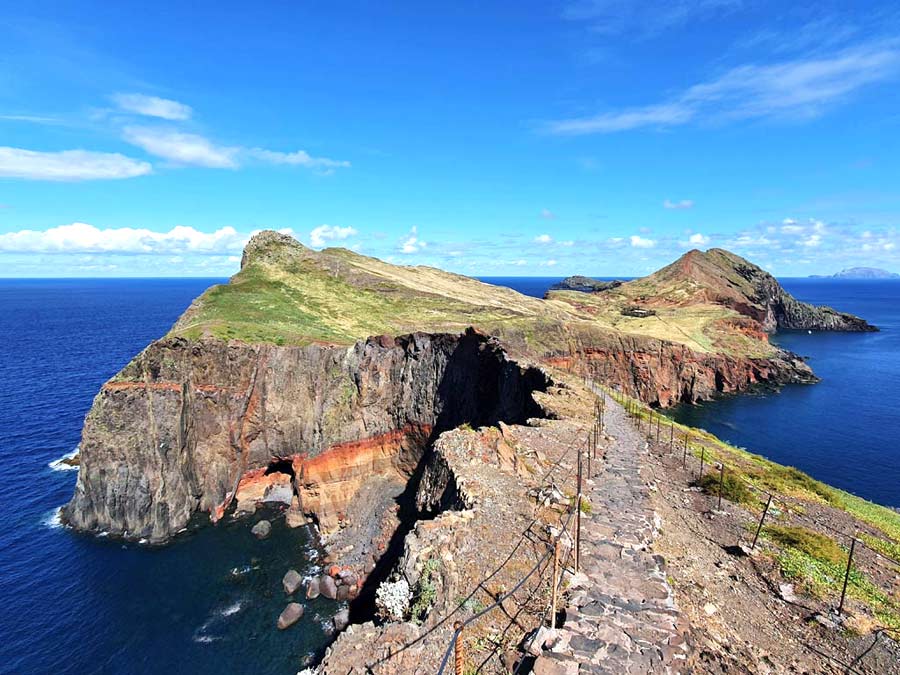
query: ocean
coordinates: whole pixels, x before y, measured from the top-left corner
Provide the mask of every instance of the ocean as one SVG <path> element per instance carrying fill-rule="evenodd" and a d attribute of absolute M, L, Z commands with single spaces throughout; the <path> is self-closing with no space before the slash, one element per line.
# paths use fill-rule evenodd
<path fill-rule="evenodd" d="M 289 566 L 306 575 L 316 570 L 321 556 L 312 532 L 304 528 L 289 530 L 277 520 L 271 538 L 260 543 L 249 534 L 253 519 L 194 529 L 166 547 L 151 547 L 74 533 L 59 526 L 54 514 L 71 496 L 77 472 L 61 469 L 55 460 L 76 450 L 84 416 L 100 386 L 152 340 L 164 334 L 194 297 L 220 279 L 0 280 L 0 332 L 4 345 L 0 361 L 0 581 L 0 673 L 156 673 L 160 672 L 293 674 L 328 642 L 324 626 L 337 608 L 324 598 L 309 603 L 302 621 L 287 632 L 275 630 L 275 620 L 286 602 L 280 579 Z M 900 375 L 900 282 L 787 279 L 783 285 L 800 299 L 857 313 L 884 329 L 876 334 L 780 334 L 778 343 L 809 358 L 821 384 L 786 386 L 779 394 L 765 390 L 674 411 L 676 417 L 780 462 L 792 464 L 825 481 L 881 503 L 900 507 L 900 470 L 896 440 L 900 434 L 900 411 L 894 397 Z M 486 278 L 539 298 L 558 278 L 506 278 Z"/>
<path fill-rule="evenodd" d="M 278 632 L 274 623 L 287 601 L 280 582 L 289 566 L 307 575 L 316 569 L 320 553 L 312 533 L 305 528 L 289 529 L 278 519 L 268 540 L 257 541 L 249 532 L 253 519 L 193 530 L 166 547 L 151 547 L 74 533 L 59 526 L 55 511 L 71 497 L 77 471 L 60 469 L 55 460 L 76 450 L 84 417 L 101 385 L 150 342 L 163 335 L 194 298 L 219 279 L 138 280 L 0 280 L 0 331 L 4 346 L 0 362 L 0 524 L 0 672 L 20 675 L 54 673 L 236 673 L 293 674 L 328 641 L 323 628 L 336 610 L 335 603 L 321 598 L 307 604 L 305 616 L 289 630 Z"/>

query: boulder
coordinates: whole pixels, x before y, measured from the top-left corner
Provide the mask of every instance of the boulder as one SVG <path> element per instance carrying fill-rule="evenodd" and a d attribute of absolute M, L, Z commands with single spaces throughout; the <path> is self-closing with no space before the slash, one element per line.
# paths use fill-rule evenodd
<path fill-rule="evenodd" d="M 302 617 L 304 610 L 303 606 L 296 602 L 292 602 L 287 605 L 278 618 L 277 623 L 277 627 L 279 630 L 283 630 L 291 626 L 295 623 Z"/>
<path fill-rule="evenodd" d="M 285 522 L 288 527 L 293 528 L 299 527 L 306 524 L 306 517 L 301 510 L 299 500 L 295 495 L 292 499 L 290 507 L 287 511 L 285 517 Z"/>
<path fill-rule="evenodd" d="M 334 579 L 328 575 L 324 575 L 319 578 L 319 590 L 321 595 L 329 599 L 336 599 L 337 593 L 337 586 Z"/>
<path fill-rule="evenodd" d="M 267 520 L 261 520 L 252 527 L 251 533 L 259 539 L 265 539 L 270 535 L 272 527 L 270 522 Z"/>
<path fill-rule="evenodd" d="M 296 570 L 290 569 L 285 574 L 282 581 L 283 587 L 286 594 L 291 595 L 299 588 L 302 583 L 302 577 Z"/>
<path fill-rule="evenodd" d="M 308 582 L 307 586 L 306 595 L 307 599 L 314 599 L 320 596 L 320 582 L 318 577 L 314 577 Z"/>
<path fill-rule="evenodd" d="M 335 630 L 339 632 L 345 629 L 349 624 L 349 609 L 345 608 L 336 614 L 333 618 L 333 623 Z"/>
<path fill-rule="evenodd" d="M 342 584 L 337 587 L 336 599 L 341 602 L 345 601 L 349 599 L 349 586 Z"/>

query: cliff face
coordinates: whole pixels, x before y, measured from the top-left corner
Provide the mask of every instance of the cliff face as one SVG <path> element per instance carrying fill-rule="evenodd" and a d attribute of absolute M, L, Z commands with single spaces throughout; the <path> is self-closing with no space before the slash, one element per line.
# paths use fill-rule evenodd
<path fill-rule="evenodd" d="M 548 361 L 562 368 L 587 369 L 595 378 L 651 405 L 667 407 L 681 403 L 695 403 L 710 399 L 719 394 L 738 393 L 758 384 L 813 383 L 819 380 L 800 356 L 780 350 L 771 358 L 743 358 L 720 354 L 699 353 L 680 345 L 641 338 L 623 336 L 579 348 L 574 355 L 558 355 L 549 357 Z"/>
<path fill-rule="evenodd" d="M 540 413 L 530 394 L 548 384 L 540 370 L 522 368 L 508 359 L 495 341 L 471 331 L 463 335 L 417 334 L 396 338 L 371 338 L 348 347 L 327 346 L 283 347 L 208 340 L 165 339 L 151 345 L 100 390 L 86 419 L 81 444 L 81 468 L 75 494 L 62 513 L 65 520 L 79 529 L 98 529 L 126 537 L 162 540 L 186 526 L 193 512 L 206 511 L 214 520 L 224 515 L 243 477 L 256 477 L 275 465 L 290 466 L 303 507 L 330 527 L 338 522 L 342 500 L 352 499 L 355 487 L 370 473 L 390 470 L 406 472 L 415 467 L 433 433 L 467 422 L 479 424 L 521 420 Z"/>

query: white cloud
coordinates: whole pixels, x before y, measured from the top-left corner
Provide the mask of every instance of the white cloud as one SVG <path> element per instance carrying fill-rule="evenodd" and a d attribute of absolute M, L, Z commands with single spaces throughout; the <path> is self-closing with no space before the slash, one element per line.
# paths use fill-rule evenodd
<path fill-rule="evenodd" d="M 817 233 L 809 236 L 802 240 L 801 244 L 806 247 L 816 247 L 820 245 L 822 240 L 822 236 Z"/>
<path fill-rule="evenodd" d="M 427 247 L 427 243 L 425 241 L 421 241 L 418 237 L 417 227 L 413 226 L 410 231 L 409 235 L 400 241 L 400 252 L 407 254 L 416 253 Z"/>
<path fill-rule="evenodd" d="M 721 120 L 773 118 L 803 119 L 821 115 L 827 107 L 841 102 L 863 87 L 894 78 L 900 71 L 900 49 L 895 42 L 880 42 L 876 41 L 840 51 L 829 56 L 799 59 L 766 65 L 749 64 L 735 67 L 716 78 L 691 86 L 672 99 L 641 106 L 605 112 L 589 117 L 553 121 L 546 127 L 550 133 L 574 135 L 596 133 L 610 133 L 648 127 L 663 128 L 683 125 L 695 120 Z"/>
<path fill-rule="evenodd" d="M 552 237 L 548 234 L 541 234 L 533 238 L 535 243 L 544 244 L 548 244 L 553 242 Z"/>
<path fill-rule="evenodd" d="M 0 176 L 33 180 L 72 181 L 130 178 L 151 173 L 152 168 L 149 163 L 133 159 L 117 153 L 106 153 L 81 150 L 72 150 L 56 152 L 42 152 L 10 147 L 0 147 Z"/>
<path fill-rule="evenodd" d="M 672 210 L 684 210 L 692 208 L 694 204 L 693 200 L 687 200 L 673 201 L 666 199 L 663 203 L 664 208 Z"/>
<path fill-rule="evenodd" d="M 559 244 L 564 247 L 570 247 L 574 246 L 575 241 L 571 240 L 567 240 L 563 241 L 560 241 Z"/>
<path fill-rule="evenodd" d="M 219 145 L 200 135 L 182 132 L 172 129 L 156 127 L 130 126 L 124 129 L 123 136 L 126 141 L 143 149 L 147 152 L 181 166 L 198 166 L 212 168 L 238 168 L 248 160 L 256 160 L 272 164 L 299 166 L 312 169 L 325 174 L 331 174 L 335 169 L 350 167 L 350 162 L 325 158 L 314 157 L 302 150 L 288 153 L 257 148 Z"/>
<path fill-rule="evenodd" d="M 124 138 L 127 142 L 137 146 L 149 153 L 180 165 L 202 166 L 212 168 L 237 168 L 238 162 L 236 158 L 240 148 L 232 147 L 218 146 L 202 136 L 168 129 L 130 126 L 124 129 Z"/>
<path fill-rule="evenodd" d="M 192 115 L 193 111 L 191 107 L 173 100 L 133 93 L 118 93 L 111 97 L 118 107 L 122 110 L 146 116 L 156 117 L 168 120 L 188 120 Z"/>
<path fill-rule="evenodd" d="M 540 213 L 541 217 L 545 219 L 551 220 L 556 218 L 555 214 L 547 208 L 543 208 Z"/>
<path fill-rule="evenodd" d="M 13 253 L 110 253 L 133 254 L 222 254 L 241 251 L 249 236 L 238 232 L 232 227 L 224 227 L 211 233 L 201 232 L 191 227 L 177 226 L 166 232 L 157 232 L 142 228 L 115 228 L 101 229 L 89 224 L 77 222 L 44 230 L 22 230 L 0 235 L 0 252 Z"/>
<path fill-rule="evenodd" d="M 689 238 L 689 243 L 693 245 L 704 245 L 709 244 L 710 238 L 700 233 L 693 233 Z"/>
<path fill-rule="evenodd" d="M 631 246 L 637 248 L 650 248 L 654 247 L 656 243 L 654 240 L 636 235 L 631 235 L 630 240 Z"/>
<path fill-rule="evenodd" d="M 273 164 L 294 165 L 314 169 L 326 173 L 331 173 L 337 168 L 349 168 L 351 165 L 349 161 L 313 157 L 303 150 L 287 153 L 256 148 L 252 148 L 245 151 L 247 155 Z"/>
<path fill-rule="evenodd" d="M 321 247 L 326 246 L 328 241 L 337 240 L 343 240 L 358 233 L 357 230 L 349 226 L 345 227 L 335 226 L 324 224 L 313 229 L 310 233 L 310 240 L 313 247 Z"/>
<path fill-rule="evenodd" d="M 553 266 L 557 265 L 558 261 L 555 259 L 550 259 L 542 263 L 543 266 Z"/>

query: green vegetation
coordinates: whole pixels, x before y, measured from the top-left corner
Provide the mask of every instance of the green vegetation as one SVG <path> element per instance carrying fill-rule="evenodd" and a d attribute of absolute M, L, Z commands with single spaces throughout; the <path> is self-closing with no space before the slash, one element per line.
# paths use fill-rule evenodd
<path fill-rule="evenodd" d="M 841 592 L 846 571 L 848 553 L 831 538 L 802 527 L 774 526 L 764 528 L 765 536 L 780 545 L 783 549 L 774 555 L 784 576 L 801 584 L 808 593 L 821 598 L 833 597 Z M 849 572 L 847 594 L 868 606 L 884 627 L 900 629 L 900 602 L 890 597 L 854 565 Z"/>
<path fill-rule="evenodd" d="M 749 505 L 755 505 L 758 501 L 756 494 L 749 488 L 742 477 L 730 470 L 725 470 L 723 480 L 718 471 L 705 474 L 696 484 L 708 494 L 718 496 L 721 484 L 722 497 L 734 503 Z"/>
<path fill-rule="evenodd" d="M 767 538 L 773 541 L 783 548 L 792 548 L 812 558 L 837 565 L 846 563 L 847 553 L 832 538 L 809 529 L 803 527 L 783 525 L 773 525 L 765 527 L 763 531 Z"/>
<path fill-rule="evenodd" d="M 435 600 L 437 592 L 436 578 L 440 568 L 440 561 L 436 558 L 430 558 L 424 565 L 419 579 L 416 585 L 413 595 L 414 599 L 410 610 L 411 616 L 411 620 L 418 625 L 425 619 Z"/>

